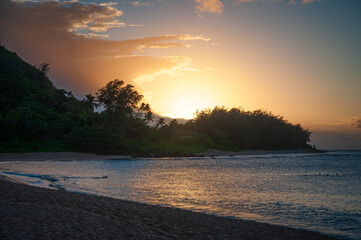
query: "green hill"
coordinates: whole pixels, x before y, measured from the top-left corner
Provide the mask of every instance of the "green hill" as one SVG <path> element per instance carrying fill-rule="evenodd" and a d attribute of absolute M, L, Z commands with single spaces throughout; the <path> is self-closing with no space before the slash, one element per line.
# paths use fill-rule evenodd
<path fill-rule="evenodd" d="M 217 107 L 213 109 L 206 109 L 197 113 L 195 118 L 183 124 L 173 120 L 167 123 L 162 118 L 153 123 L 153 115 L 148 104 L 142 102 L 143 96 L 138 93 L 133 86 L 118 80 L 111 81 L 97 92 L 95 96 L 88 94 L 84 100 L 78 100 L 69 91 L 55 88 L 47 75 L 49 68 L 48 64 L 33 66 L 25 62 L 14 53 L 0 46 L 0 152 L 66 151 L 80 151 L 110 154 L 161 155 L 187 155 L 211 149 L 235 151 L 248 150 L 277 150 L 309 148 L 310 132 L 299 125 L 291 124 L 281 117 L 262 110 L 247 112 L 239 108 L 228 109 L 223 107 Z M 94 111 L 95 106 L 103 106 L 106 111 L 98 112 Z"/>
<path fill-rule="evenodd" d="M 84 124 L 81 120 L 87 117 L 87 109 L 83 106 L 82 102 L 74 98 L 70 93 L 63 90 L 56 89 L 47 76 L 47 64 L 37 67 L 33 66 L 25 62 L 14 53 L 9 51 L 2 46 L 0 48 L 0 129 L 1 133 L 0 140 L 0 151 L 52 151 L 71 150 L 61 139 L 63 135 L 69 133 L 76 126 Z"/>

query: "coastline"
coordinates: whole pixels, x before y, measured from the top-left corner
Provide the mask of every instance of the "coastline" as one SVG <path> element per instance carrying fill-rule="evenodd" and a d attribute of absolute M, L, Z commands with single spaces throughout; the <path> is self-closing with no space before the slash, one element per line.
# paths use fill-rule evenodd
<path fill-rule="evenodd" d="M 52 238 L 63 239 L 196 239 L 318 239 L 336 239 L 322 234 L 304 230 L 250 221 L 213 216 L 174 208 L 155 206 L 111 198 L 35 187 L 11 182 L 0 176 L 0 216 L 0 239 L 48 239 Z"/>
<path fill-rule="evenodd" d="M 100 155 L 88 153 L 70 152 L 53 152 L 55 153 L 47 152 L 35 152 L 31 153 L 0 153 L 0 162 L 11 161 L 71 161 L 94 160 L 124 160 L 131 159 L 133 156 L 125 155 Z"/>
<path fill-rule="evenodd" d="M 321 153 L 325 152 L 325 151 L 314 149 L 304 149 L 284 150 L 250 150 L 238 152 L 228 151 L 222 151 L 214 149 L 202 153 L 198 153 L 194 155 L 201 156 L 209 157 L 216 156 L 233 156 L 254 155 L 258 155 L 279 154 L 296 154 L 315 153 Z"/>
<path fill-rule="evenodd" d="M 137 158 L 137 156 L 125 155 L 100 155 L 91 153 L 69 152 L 34 152 L 32 153 L 0 153 L 0 162 L 11 161 L 71 161 L 94 160 L 127 160 Z M 268 150 L 264 151 L 260 150 L 253 150 L 237 152 L 214 150 L 216 149 L 200 153 L 196 153 L 192 155 L 188 156 L 158 156 L 163 158 L 172 157 L 203 157 L 226 156 L 232 156 L 255 155 L 280 154 L 294 154 L 317 153 L 323 153 L 324 151 L 319 150 L 307 149 L 285 150 Z M 157 156 L 153 156 L 149 159 L 159 157 Z M 148 159 L 150 157 L 145 157 Z"/>

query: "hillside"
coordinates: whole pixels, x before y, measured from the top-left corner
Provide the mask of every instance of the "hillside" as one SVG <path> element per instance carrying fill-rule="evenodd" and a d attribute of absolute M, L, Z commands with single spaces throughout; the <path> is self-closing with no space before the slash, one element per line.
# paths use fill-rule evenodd
<path fill-rule="evenodd" d="M 48 64 L 33 66 L 25 62 L 14 53 L 0 46 L 0 152 L 68 151 L 77 151 L 110 154 L 131 154 L 145 156 L 153 156 L 188 155 L 212 149 L 232 151 L 257 150 L 277 150 L 313 148 L 308 144 L 311 133 L 298 124 L 294 125 L 284 119 L 269 112 L 260 110 L 249 112 L 239 108 L 228 109 L 224 107 L 217 107 L 213 109 L 206 109 L 196 113 L 195 118 L 185 123 L 180 123 L 175 120 L 167 121 L 161 118 L 155 119 L 149 105 L 143 102 L 143 96 L 138 93 L 134 87 L 119 80 L 112 81 L 97 91 L 96 96 L 89 94 L 82 100 L 78 100 L 69 91 L 55 88 L 47 75 L 50 68 Z M 106 110 L 95 113 L 94 108 L 101 106 Z"/>
<path fill-rule="evenodd" d="M 85 124 L 79 120 L 86 117 L 87 111 L 82 102 L 74 98 L 71 93 L 64 90 L 55 88 L 47 76 L 48 67 L 45 63 L 37 68 L 25 62 L 14 53 L 9 51 L 2 46 L 0 46 L 0 127 L 1 132 L 0 141 L 0 151 L 28 151 L 47 150 L 51 151 L 66 150 L 70 149 L 61 139 L 64 134 L 70 133 L 75 126 Z"/>

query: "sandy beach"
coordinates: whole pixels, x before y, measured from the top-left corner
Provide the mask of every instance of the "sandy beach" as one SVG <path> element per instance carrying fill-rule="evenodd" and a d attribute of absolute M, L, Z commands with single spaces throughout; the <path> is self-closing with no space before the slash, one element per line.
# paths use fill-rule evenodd
<path fill-rule="evenodd" d="M 143 204 L 105 197 L 82 194 L 42 188 L 24 185 L 0 175 L 0 239 L 336 239 L 313 232 L 291 228 L 255 222 L 213 216 L 177 209 Z M 25 154 L 0 154 L 0 161 L 36 161 L 55 160 L 59 161 L 86 160 L 129 159 L 131 156 L 101 155 L 78 153 L 27 153 Z M 208 155 L 224 155 L 230 152 L 212 151 Z"/>
<path fill-rule="evenodd" d="M 254 222 L 213 216 L 172 208 L 160 207 L 104 197 L 34 187 L 7 181 L 3 176 L 0 180 L 0 239 L 309 239 L 334 239 L 317 233 L 296 229 Z"/>

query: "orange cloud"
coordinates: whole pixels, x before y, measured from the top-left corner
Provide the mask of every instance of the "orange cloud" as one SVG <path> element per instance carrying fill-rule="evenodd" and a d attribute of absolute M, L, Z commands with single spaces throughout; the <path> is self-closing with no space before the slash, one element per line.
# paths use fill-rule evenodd
<path fill-rule="evenodd" d="M 197 4 L 195 8 L 198 13 L 200 14 L 206 12 L 216 14 L 222 14 L 224 5 L 223 4 L 220 0 L 195 0 L 195 1 Z"/>
<path fill-rule="evenodd" d="M 268 2 L 281 2 L 284 0 L 234 0 L 233 3 L 235 5 L 237 5 L 242 3 L 246 3 L 259 2 L 263 2 L 261 3 Z"/>
<path fill-rule="evenodd" d="M 198 40 L 206 41 L 210 40 L 204 37 L 185 34 L 177 35 L 168 35 L 129 40 L 117 41 L 107 39 L 106 30 L 119 27 L 127 26 L 127 24 L 119 21 L 122 11 L 115 9 L 112 4 L 85 4 L 78 2 L 13 2 L 6 0 L 0 2 L 0 41 L 11 50 L 15 51 L 27 61 L 33 64 L 38 64 L 42 62 L 50 62 L 51 68 L 50 75 L 58 87 L 70 89 L 81 94 L 93 92 L 109 81 L 118 78 L 128 81 L 144 76 L 155 76 L 159 74 L 175 74 L 181 71 L 191 71 L 190 61 L 187 57 L 177 56 L 153 57 L 144 55 L 146 49 L 182 47 L 190 47 L 184 41 Z"/>
<path fill-rule="evenodd" d="M 316 2 L 320 2 L 320 0 L 302 0 L 302 4 L 308 4 Z"/>

